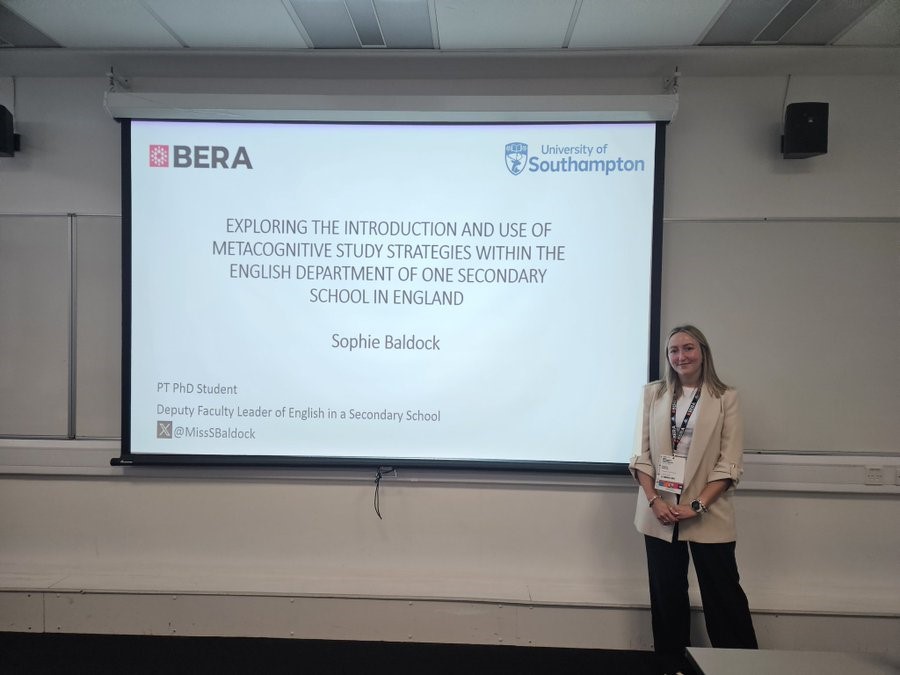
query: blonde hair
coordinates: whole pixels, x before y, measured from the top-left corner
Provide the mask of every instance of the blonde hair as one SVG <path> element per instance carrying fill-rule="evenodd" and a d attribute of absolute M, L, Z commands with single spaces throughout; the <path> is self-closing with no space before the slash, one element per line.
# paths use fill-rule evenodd
<path fill-rule="evenodd" d="M 661 396 L 667 389 L 672 391 L 676 398 L 681 396 L 682 388 L 678 375 L 672 367 L 668 357 L 668 343 L 676 333 L 685 333 L 696 341 L 701 351 L 702 357 L 701 365 L 700 382 L 718 398 L 722 396 L 729 387 L 718 376 L 715 369 L 712 355 L 708 340 L 698 328 L 689 324 L 673 327 L 669 332 L 665 342 L 666 360 L 666 378 L 660 381 L 660 385 L 657 396 Z"/>

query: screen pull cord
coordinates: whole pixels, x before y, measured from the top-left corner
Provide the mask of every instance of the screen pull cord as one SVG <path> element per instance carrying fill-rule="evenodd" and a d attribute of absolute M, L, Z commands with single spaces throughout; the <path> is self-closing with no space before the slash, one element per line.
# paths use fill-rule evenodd
<path fill-rule="evenodd" d="M 385 474 L 389 474 L 396 477 L 396 472 L 393 467 L 383 466 L 376 469 L 374 498 L 373 503 L 374 509 L 379 519 L 383 519 L 380 510 L 380 487 L 381 481 Z"/>

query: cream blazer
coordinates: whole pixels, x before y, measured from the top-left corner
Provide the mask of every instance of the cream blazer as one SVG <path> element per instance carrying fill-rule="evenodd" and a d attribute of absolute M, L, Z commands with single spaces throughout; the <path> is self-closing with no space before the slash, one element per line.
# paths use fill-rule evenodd
<path fill-rule="evenodd" d="M 697 497 L 708 482 L 720 479 L 731 479 L 732 485 L 709 508 L 709 512 L 678 524 L 679 540 L 707 543 L 722 543 L 736 540 L 733 494 L 742 474 L 743 430 L 738 394 L 734 389 L 729 389 L 719 398 L 710 390 L 704 387 L 697 409 L 694 430 L 686 465 L 685 485 L 680 503 L 688 504 Z M 655 470 L 661 454 L 671 454 L 671 412 L 672 392 L 669 388 L 661 396 L 657 396 L 659 381 L 644 386 L 635 440 L 635 448 L 629 467 L 634 477 L 639 470 L 655 478 Z M 643 534 L 672 541 L 674 527 L 662 525 L 654 516 L 643 491 L 639 489 L 635 517 L 635 527 Z M 676 502 L 676 494 L 660 491 L 661 498 L 672 505 Z"/>

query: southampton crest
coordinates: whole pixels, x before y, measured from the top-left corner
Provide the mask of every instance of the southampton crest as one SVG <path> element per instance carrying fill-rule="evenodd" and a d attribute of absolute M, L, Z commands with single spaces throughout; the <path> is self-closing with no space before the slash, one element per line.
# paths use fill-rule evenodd
<path fill-rule="evenodd" d="M 528 148 L 527 144 L 519 142 L 507 143 L 505 149 L 505 159 L 507 167 L 511 174 L 518 175 L 524 170 L 528 152 Z"/>

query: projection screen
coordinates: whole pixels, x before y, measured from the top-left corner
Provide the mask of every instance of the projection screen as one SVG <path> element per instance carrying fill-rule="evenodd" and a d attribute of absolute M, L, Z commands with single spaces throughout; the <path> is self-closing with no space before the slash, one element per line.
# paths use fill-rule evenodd
<path fill-rule="evenodd" d="M 657 373 L 664 123 L 309 123 L 123 120 L 123 463 L 211 463 L 469 467 L 619 471 L 631 453 L 640 387 Z"/>

